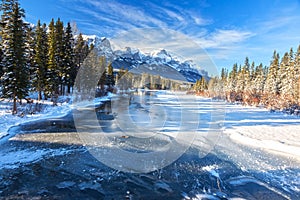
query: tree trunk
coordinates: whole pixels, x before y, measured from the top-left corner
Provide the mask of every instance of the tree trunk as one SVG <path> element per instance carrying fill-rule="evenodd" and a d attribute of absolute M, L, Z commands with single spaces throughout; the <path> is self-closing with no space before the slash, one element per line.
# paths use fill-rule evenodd
<path fill-rule="evenodd" d="M 42 93 L 43 92 L 39 91 L 38 96 L 38 100 L 39 102 L 42 98 Z"/>
<path fill-rule="evenodd" d="M 71 92 L 71 87 L 72 86 L 68 85 L 67 92 L 69 95 Z"/>
<path fill-rule="evenodd" d="M 13 116 L 15 114 L 17 114 L 17 100 L 14 96 L 13 104 L 13 108 L 12 112 Z"/>

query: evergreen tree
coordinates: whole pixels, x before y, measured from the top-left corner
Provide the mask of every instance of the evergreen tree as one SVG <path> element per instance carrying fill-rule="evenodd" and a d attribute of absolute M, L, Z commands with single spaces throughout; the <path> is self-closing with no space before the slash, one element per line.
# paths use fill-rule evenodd
<path fill-rule="evenodd" d="M 294 71 L 292 66 L 290 66 L 291 62 L 290 61 L 290 57 L 289 53 L 285 53 L 280 64 L 280 68 L 279 70 L 278 77 L 280 78 L 279 87 L 279 91 L 282 97 L 287 98 L 291 100 L 293 97 L 293 79 Z"/>
<path fill-rule="evenodd" d="M 230 73 L 229 72 L 228 83 L 228 88 L 227 86 L 228 92 L 234 92 L 236 88 L 237 83 L 238 67 L 237 63 L 235 64 L 234 64 L 232 69 Z"/>
<path fill-rule="evenodd" d="M 245 86 L 244 77 L 245 67 L 242 68 L 240 64 L 239 69 L 237 75 L 236 91 L 238 93 L 242 93 L 244 90 Z"/>
<path fill-rule="evenodd" d="M 299 44 L 297 51 L 295 55 L 294 62 L 294 87 L 293 85 L 294 97 L 295 101 L 300 105 L 300 46 Z"/>
<path fill-rule="evenodd" d="M 57 44 L 55 34 L 55 28 L 54 19 L 52 19 L 48 27 L 48 40 L 47 67 L 46 77 L 47 79 L 47 84 L 45 88 L 45 93 L 46 97 L 49 97 L 53 95 L 58 94 L 58 88 L 59 78 L 57 70 L 58 68 L 56 60 L 56 46 Z"/>
<path fill-rule="evenodd" d="M 253 83 L 254 89 L 256 94 L 262 95 L 264 91 L 264 87 L 266 78 L 264 71 L 264 69 L 262 63 L 260 65 L 256 67 L 255 72 L 253 78 L 252 85 Z"/>
<path fill-rule="evenodd" d="M 75 80 L 78 72 L 81 67 L 82 64 L 87 57 L 88 56 L 89 50 L 86 43 L 83 38 L 82 34 L 80 33 L 77 37 L 75 43 L 74 51 L 75 57 L 75 68 L 72 68 L 70 79 L 71 82 L 75 83 Z M 82 83 L 79 83 L 81 80 L 82 79 L 77 79 L 79 86 Z M 77 89 L 81 90 L 81 87 L 77 87 Z M 93 52 L 93 51 L 89 51 L 91 52 Z"/>
<path fill-rule="evenodd" d="M 107 84 L 110 88 L 111 87 L 115 85 L 115 83 L 114 77 L 112 64 L 111 62 L 108 66 L 107 71 Z"/>
<path fill-rule="evenodd" d="M 35 77 L 34 70 L 34 65 L 35 65 L 34 61 L 35 47 L 36 43 L 35 38 L 35 33 L 32 26 L 28 24 L 25 24 L 26 30 L 25 28 L 26 34 L 26 55 L 27 65 L 29 69 L 30 88 L 32 91 L 33 82 L 32 82 L 34 75 Z"/>
<path fill-rule="evenodd" d="M 80 95 L 80 98 L 91 99 L 89 98 L 94 98 L 95 93 L 94 92 L 96 88 L 98 83 L 97 80 L 99 80 L 99 76 L 104 72 L 105 68 L 105 64 L 106 62 L 104 57 L 99 57 L 96 50 L 94 50 L 90 52 L 90 53 L 87 57 L 83 62 L 80 69 L 80 72 L 77 76 L 77 80 L 75 84 L 75 92 L 79 92 L 81 94 L 87 94 L 85 95 Z"/>
<path fill-rule="evenodd" d="M 25 16 L 24 10 L 20 8 L 18 1 L 4 1 L 2 5 L 7 5 L 6 9 L 7 8 L 11 7 L 11 11 L 10 9 L 3 10 L 2 22 L 4 25 L 2 29 L 2 40 L 3 60 L 2 58 L 3 74 L 1 80 L 3 90 L 2 93 L 4 97 L 13 99 L 13 108 L 12 113 L 15 114 L 17 113 L 17 108 L 16 103 L 18 99 L 20 100 L 26 97 L 28 93 L 29 81 L 29 70 L 27 65 L 26 54 L 26 34 L 25 30 L 26 28 L 23 19 Z"/>
<path fill-rule="evenodd" d="M 141 87 L 144 88 L 150 88 L 151 86 L 151 84 L 150 75 L 146 73 L 144 73 L 142 74 L 141 83 Z M 118 73 L 116 77 L 116 82 L 117 82 L 119 78 L 118 75 Z M 170 81 L 168 86 L 170 87 Z"/>
<path fill-rule="evenodd" d="M 47 28 L 45 22 L 42 26 L 39 19 L 36 27 L 35 42 L 35 46 L 34 50 L 35 50 L 34 60 L 34 64 L 33 68 L 34 74 L 32 82 L 33 82 L 33 89 L 38 92 L 38 100 L 39 102 L 42 98 L 42 92 L 44 92 L 45 87 L 47 84 L 46 74 L 47 70 L 47 57 L 48 51 L 47 34 L 46 30 Z"/>
<path fill-rule="evenodd" d="M 245 95 L 252 94 L 251 80 L 251 76 L 250 67 L 249 59 L 250 58 L 246 57 L 245 62 L 245 64 L 242 69 L 243 85 L 243 93 L 247 94 Z"/>
<path fill-rule="evenodd" d="M 73 87 L 75 79 L 72 77 L 74 73 L 75 75 L 76 73 L 75 59 L 74 48 L 74 40 L 70 23 L 68 23 L 66 28 L 64 41 L 65 45 L 64 51 L 65 55 L 64 60 L 64 71 L 65 69 L 64 75 L 65 73 L 64 80 L 64 84 L 68 85 L 67 86 L 67 92 L 70 93 L 71 93 L 71 87 Z"/>
<path fill-rule="evenodd" d="M 202 91 L 206 91 L 208 88 L 207 82 L 204 77 L 203 75 L 200 81 L 200 90 Z"/>
<path fill-rule="evenodd" d="M 275 95 L 279 94 L 279 80 L 278 76 L 279 64 L 279 55 L 275 50 L 273 54 L 273 59 L 269 68 L 269 69 L 266 81 L 265 90 L 266 95 Z"/>
<path fill-rule="evenodd" d="M 2 11 L 1 20 L 1 35 L 2 35 L 6 25 L 8 24 L 11 19 L 10 19 L 13 7 L 14 4 L 18 2 L 17 0 L 2 0 L 1 5 L 1 13 Z"/>
<path fill-rule="evenodd" d="M 104 88 L 104 84 L 105 85 L 107 81 L 106 76 L 107 78 L 107 72 L 105 68 L 103 72 L 104 73 L 102 73 L 98 83 L 98 85 L 103 92 Z"/>
<path fill-rule="evenodd" d="M 57 84 L 59 87 L 57 93 L 59 94 L 63 94 L 66 72 L 64 60 L 65 58 L 65 47 L 64 42 L 65 44 L 64 37 L 64 26 L 62 21 L 58 18 L 58 19 L 55 24 L 55 30 L 54 32 L 56 45 L 55 46 L 55 53 L 56 69 L 56 74 L 58 75 L 57 80 L 58 81 Z"/>
<path fill-rule="evenodd" d="M 0 9 L 1 13 L 2 11 L 0 26 L 0 35 L 1 45 L 3 42 L 3 33 L 5 26 L 5 25 L 9 23 L 9 19 L 11 15 L 12 11 L 12 5 L 16 2 L 13 0 L 2 0 L 1 2 Z M 0 77 L 2 76 L 4 72 L 4 67 L 6 67 L 1 64 L 3 64 L 2 61 L 4 55 L 3 55 L 4 53 L 2 48 L 0 48 L 0 63 L 1 61 L 0 70 Z"/>

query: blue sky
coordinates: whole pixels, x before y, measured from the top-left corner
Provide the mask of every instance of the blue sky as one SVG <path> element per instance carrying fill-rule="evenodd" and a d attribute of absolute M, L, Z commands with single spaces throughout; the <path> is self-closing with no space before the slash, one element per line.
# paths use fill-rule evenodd
<path fill-rule="evenodd" d="M 185 35 L 196 43 L 207 52 L 210 57 L 219 69 L 222 67 L 231 67 L 235 62 L 243 64 L 247 55 L 251 61 L 255 61 L 258 65 L 261 61 L 265 66 L 269 64 L 274 50 L 276 50 L 282 55 L 292 47 L 295 52 L 300 42 L 300 0 L 294 0 L 193 0 L 181 0 L 183 1 L 161 0 L 144 1 L 138 0 L 20 0 L 21 6 L 26 10 L 26 20 L 32 23 L 36 23 L 39 18 L 43 22 L 49 23 L 50 19 L 60 17 L 64 22 L 75 21 L 79 30 L 85 34 L 93 34 L 110 38 L 114 37 L 123 31 L 129 31 L 139 28 L 151 28 L 170 29 Z M 161 44 L 168 43 L 168 38 L 163 38 Z"/>

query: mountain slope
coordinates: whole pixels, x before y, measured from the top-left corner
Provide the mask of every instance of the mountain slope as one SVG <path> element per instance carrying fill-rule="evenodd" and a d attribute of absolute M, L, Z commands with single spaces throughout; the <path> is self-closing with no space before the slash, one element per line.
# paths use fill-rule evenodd
<path fill-rule="evenodd" d="M 128 47 L 123 50 L 113 50 L 111 46 L 110 41 L 106 38 L 91 37 L 87 37 L 90 43 L 94 43 L 96 48 L 98 49 L 98 54 L 106 57 L 109 62 L 112 62 L 113 69 L 126 69 L 134 73 L 148 73 L 154 75 L 159 75 L 166 78 L 188 82 L 194 83 L 198 80 L 203 76 L 208 80 L 210 79 L 206 71 L 200 71 L 196 69 L 192 61 L 185 61 L 183 62 L 177 59 L 172 57 L 165 49 L 161 49 L 156 51 L 145 54 L 137 49 L 133 49 Z M 91 38 L 95 40 L 93 42 Z"/>

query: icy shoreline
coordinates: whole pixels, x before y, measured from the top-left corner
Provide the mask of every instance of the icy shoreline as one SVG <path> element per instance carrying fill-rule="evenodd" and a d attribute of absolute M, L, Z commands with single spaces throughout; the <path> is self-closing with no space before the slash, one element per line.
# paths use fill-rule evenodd
<path fill-rule="evenodd" d="M 274 154 L 282 156 L 300 161 L 300 129 L 299 131 L 300 123 L 300 117 L 298 116 L 289 115 L 282 113 L 270 113 L 267 109 L 250 107 L 243 107 L 239 105 L 234 105 L 226 104 L 226 115 L 224 125 L 224 133 L 230 137 L 230 139 L 236 143 L 249 146 L 255 148 L 259 148 Z"/>
<path fill-rule="evenodd" d="M 288 115 L 281 113 L 271 113 L 267 110 L 262 108 L 244 107 L 240 105 L 225 104 L 225 117 L 223 129 L 223 133 L 229 136 L 231 140 L 237 143 L 257 148 L 263 149 L 272 153 L 287 157 L 290 157 L 299 161 L 300 161 L 300 132 L 299 127 L 300 121 L 300 117 L 296 116 Z M 46 101 L 40 102 L 45 106 L 43 111 L 39 113 L 31 115 L 27 114 L 22 117 L 12 115 L 8 109 L 10 105 L 7 100 L 0 101 L 0 140 L 1 140 L 8 135 L 8 131 L 11 127 L 20 125 L 21 124 L 38 120 L 63 117 L 64 116 L 71 112 L 74 107 L 71 103 L 62 103 L 57 106 L 53 106 L 51 101 Z M 109 99 L 109 97 L 96 99 L 93 103 L 98 104 Z M 165 99 L 169 94 L 168 93 L 164 93 L 159 96 Z M 196 98 L 201 99 L 201 96 Z"/>
<path fill-rule="evenodd" d="M 31 106 L 34 106 L 35 103 L 39 103 L 43 106 L 43 110 L 42 111 L 35 114 L 26 114 L 21 116 L 19 115 L 12 115 L 10 109 L 12 105 L 10 104 L 12 103 L 7 100 L 2 100 L 0 103 L 0 140 L 7 136 L 8 136 L 8 132 L 11 127 L 17 126 L 24 123 L 31 122 L 38 120 L 46 119 L 54 117 L 56 118 L 58 117 L 62 117 L 66 115 L 72 110 L 71 105 L 72 104 L 64 102 L 65 103 L 60 103 L 56 106 L 53 106 L 53 103 L 50 101 L 42 101 L 38 102 L 34 101 L 32 105 L 24 103 L 23 107 L 19 107 L 19 113 L 21 113 L 27 109 Z"/>

